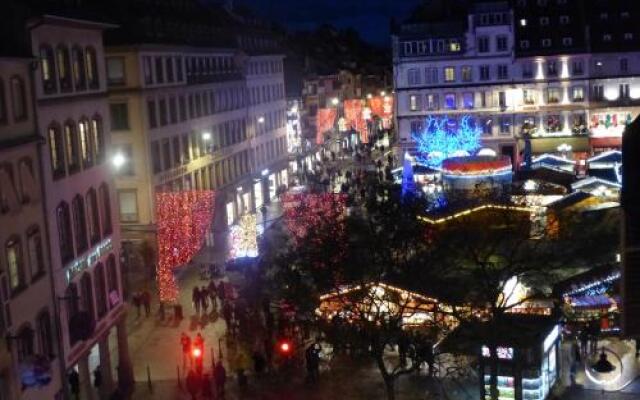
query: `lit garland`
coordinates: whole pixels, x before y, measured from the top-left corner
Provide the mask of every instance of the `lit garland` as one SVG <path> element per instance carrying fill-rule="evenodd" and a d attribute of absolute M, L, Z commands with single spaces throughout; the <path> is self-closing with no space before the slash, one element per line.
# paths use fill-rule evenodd
<path fill-rule="evenodd" d="M 172 269 L 189 262 L 201 247 L 207 231 L 211 224 L 214 211 L 214 191 L 185 191 L 183 192 L 160 192 L 155 195 L 155 208 L 157 229 L 158 253 L 157 277 L 160 302 L 175 302 L 178 298 L 178 288 L 173 275 Z"/>
<path fill-rule="evenodd" d="M 230 251 L 229 258 L 234 259 L 244 257 L 258 257 L 257 232 L 257 221 L 256 214 L 245 214 L 240 220 L 238 224 L 231 227 L 229 236 L 230 240 Z"/>
<path fill-rule="evenodd" d="M 527 212 L 533 215 L 537 209 L 530 207 L 504 206 L 488 204 L 489 205 L 484 205 L 462 211 L 449 216 L 444 217 L 437 219 L 433 219 L 423 216 L 418 216 L 417 218 L 422 221 L 431 224 L 440 224 L 464 216 L 472 214 L 472 213 L 486 209 L 508 210 L 510 211 Z"/>
<path fill-rule="evenodd" d="M 429 116 L 426 120 L 424 129 L 420 132 L 416 132 L 412 133 L 412 137 L 417 145 L 418 154 L 416 158 L 419 164 L 434 167 L 439 167 L 444 159 L 451 157 L 460 152 L 473 153 L 480 147 L 480 138 L 482 133 L 482 129 L 474 123 L 471 117 L 467 115 L 462 117 L 459 121 L 452 120 L 445 116 L 441 118 Z"/>

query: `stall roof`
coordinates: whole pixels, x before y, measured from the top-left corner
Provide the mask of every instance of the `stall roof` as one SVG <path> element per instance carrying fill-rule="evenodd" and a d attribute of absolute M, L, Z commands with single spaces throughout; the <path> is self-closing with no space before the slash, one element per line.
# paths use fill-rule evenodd
<path fill-rule="evenodd" d="M 577 204 L 594 196 L 589 193 L 581 191 L 576 191 L 565 196 L 547 205 L 548 208 L 558 211 L 572 206 Z"/>
<path fill-rule="evenodd" d="M 498 321 L 475 321 L 461 323 L 457 328 L 438 344 L 438 349 L 442 352 L 446 352 L 458 354 L 478 354 L 481 345 L 485 345 L 491 340 L 497 340 L 497 345 L 523 349 L 542 345 L 545 339 L 558 323 L 557 318 L 549 316 L 522 314 L 506 314 Z"/>
<path fill-rule="evenodd" d="M 620 265 L 618 263 L 597 266 L 593 268 L 575 275 L 569 278 L 555 284 L 553 291 L 557 296 L 561 296 L 572 293 L 578 294 L 588 289 L 590 285 L 600 282 L 607 279 L 620 279 Z"/>
<path fill-rule="evenodd" d="M 528 180 L 528 179 L 544 181 L 562 186 L 569 190 L 572 183 L 576 181 L 575 174 L 565 171 L 543 167 L 529 170 L 521 170 L 517 171 L 514 180 Z"/>

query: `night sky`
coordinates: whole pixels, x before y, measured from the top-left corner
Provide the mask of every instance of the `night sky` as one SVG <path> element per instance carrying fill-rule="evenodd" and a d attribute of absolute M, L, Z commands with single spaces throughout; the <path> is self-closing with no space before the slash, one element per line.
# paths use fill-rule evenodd
<path fill-rule="evenodd" d="M 239 3 L 245 4 L 261 16 L 280 23 L 293 30 L 304 29 L 312 29 L 323 23 L 329 23 L 339 28 L 354 27 L 365 40 L 374 44 L 390 46 L 389 31 L 389 19 L 392 15 L 398 20 L 402 20 L 422 0 L 235 0 Z"/>

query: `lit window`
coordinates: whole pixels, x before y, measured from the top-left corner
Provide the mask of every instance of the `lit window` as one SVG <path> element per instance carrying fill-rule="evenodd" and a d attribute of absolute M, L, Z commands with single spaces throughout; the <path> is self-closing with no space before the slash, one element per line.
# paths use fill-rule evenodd
<path fill-rule="evenodd" d="M 464 108 L 469 109 L 473 109 L 474 107 L 474 93 L 472 92 L 466 92 L 468 93 L 463 93 L 463 104 Z"/>
<path fill-rule="evenodd" d="M 520 22 L 520 26 L 525 27 L 523 26 L 527 26 L 527 20 L 525 19 L 521 19 Z"/>
<path fill-rule="evenodd" d="M 8 269 L 9 285 L 12 292 L 20 289 L 25 285 L 25 280 L 23 268 L 22 251 L 21 244 L 19 238 L 15 237 L 6 242 L 5 248 L 7 271 Z"/>
<path fill-rule="evenodd" d="M 418 111 L 420 108 L 420 97 L 417 95 L 410 95 L 409 100 L 409 104 L 411 112 L 412 111 Z"/>
<path fill-rule="evenodd" d="M 606 42 L 610 42 L 612 39 L 612 35 L 610 34 L 604 34 L 603 37 L 603 41 Z"/>
<path fill-rule="evenodd" d="M 464 66 L 461 68 L 461 72 L 462 80 L 466 82 L 472 81 L 472 68 L 469 66 Z"/>
<path fill-rule="evenodd" d="M 445 108 L 450 109 L 456 109 L 456 97 L 455 93 L 449 93 L 445 94 L 444 104 Z"/>
<path fill-rule="evenodd" d="M 624 33 L 624 40 L 633 40 L 633 33 L 627 32 L 628 33 Z"/>
<path fill-rule="evenodd" d="M 572 100 L 575 102 L 579 102 L 584 101 L 584 88 L 581 86 L 577 86 L 572 88 Z"/>
<path fill-rule="evenodd" d="M 454 40 L 450 42 L 449 47 L 451 52 L 458 52 L 461 50 L 461 46 L 459 42 Z"/>
<path fill-rule="evenodd" d="M 455 73 L 455 68 L 453 67 L 446 67 L 444 71 L 445 78 L 445 82 L 453 82 L 456 80 Z"/>

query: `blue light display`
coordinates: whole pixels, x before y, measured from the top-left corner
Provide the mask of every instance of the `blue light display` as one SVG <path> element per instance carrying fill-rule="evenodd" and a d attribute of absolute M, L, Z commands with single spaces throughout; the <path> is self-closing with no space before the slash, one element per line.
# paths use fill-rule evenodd
<path fill-rule="evenodd" d="M 480 148 L 480 139 L 482 132 L 482 128 L 476 124 L 470 116 L 466 115 L 457 120 L 446 117 L 441 118 L 430 116 L 426 119 L 424 129 L 420 132 L 412 132 L 412 138 L 416 142 L 418 153 L 416 159 L 419 164 L 431 167 L 440 167 L 443 160 L 461 152 L 473 153 Z"/>

